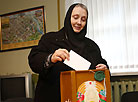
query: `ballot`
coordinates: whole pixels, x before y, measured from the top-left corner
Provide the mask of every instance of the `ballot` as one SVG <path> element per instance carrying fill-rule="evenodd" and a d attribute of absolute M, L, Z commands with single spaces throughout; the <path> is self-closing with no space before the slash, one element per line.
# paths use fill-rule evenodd
<path fill-rule="evenodd" d="M 76 70 L 88 70 L 91 64 L 91 63 L 81 56 L 72 50 L 68 53 L 70 54 L 70 58 L 69 62 L 66 58 L 64 62 L 64 63 L 70 67 Z"/>

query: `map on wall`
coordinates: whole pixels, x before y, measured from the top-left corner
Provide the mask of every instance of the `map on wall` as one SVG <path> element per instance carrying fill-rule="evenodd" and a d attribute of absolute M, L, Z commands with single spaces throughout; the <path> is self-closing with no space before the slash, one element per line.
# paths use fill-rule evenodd
<path fill-rule="evenodd" d="M 0 32 L 1 38 L 1 50 L 5 50 L 19 48 L 27 47 L 37 45 L 40 38 L 45 32 L 45 28 L 44 11 L 44 7 L 42 6 L 40 7 L 38 7 L 25 10 L 19 11 L 13 13 L 5 14 L 1 16 L 1 28 Z"/>

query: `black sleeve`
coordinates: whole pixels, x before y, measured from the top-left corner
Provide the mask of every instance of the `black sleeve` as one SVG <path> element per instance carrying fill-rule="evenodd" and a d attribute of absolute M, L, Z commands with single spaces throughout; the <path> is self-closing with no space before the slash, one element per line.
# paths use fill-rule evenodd
<path fill-rule="evenodd" d="M 39 73 L 43 73 L 46 74 L 48 70 L 46 70 L 48 69 L 44 67 L 47 67 L 43 65 L 45 65 L 46 58 L 47 58 L 50 53 L 51 55 L 51 52 L 49 50 L 50 44 L 48 43 L 50 43 L 47 37 L 45 36 L 47 35 L 43 35 L 40 40 L 38 46 L 36 46 L 32 48 L 28 57 L 29 65 L 33 72 L 41 74 Z"/>
<path fill-rule="evenodd" d="M 94 41 L 90 40 L 89 41 L 90 46 L 89 44 L 89 46 L 91 50 L 90 51 L 90 56 L 92 57 L 91 60 L 92 58 L 92 63 L 90 67 L 90 69 L 95 69 L 96 67 L 96 65 L 101 64 L 105 64 L 109 70 L 109 67 L 106 60 L 104 59 L 103 58 L 101 54 L 101 51 L 99 47 Z"/>

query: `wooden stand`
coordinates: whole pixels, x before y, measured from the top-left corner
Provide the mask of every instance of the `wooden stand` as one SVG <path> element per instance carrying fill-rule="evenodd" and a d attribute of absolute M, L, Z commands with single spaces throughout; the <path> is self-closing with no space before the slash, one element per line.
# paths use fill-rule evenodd
<path fill-rule="evenodd" d="M 111 102 L 111 94 L 110 79 L 110 74 L 108 69 L 104 70 L 92 70 L 76 71 L 71 71 L 61 72 L 60 76 L 60 80 L 61 96 L 61 102 L 66 102 L 64 101 L 70 100 L 72 102 L 77 102 L 77 91 L 80 85 L 82 85 L 82 83 L 89 81 L 93 81 L 94 83 L 94 81 L 101 84 L 101 85 L 105 86 L 106 92 L 106 102 Z M 94 75 L 96 71 L 103 71 L 105 75 L 105 79 L 101 81 L 99 81 L 95 80 Z M 78 102 L 80 102 L 79 100 Z M 99 100 L 98 102 L 100 102 Z"/>

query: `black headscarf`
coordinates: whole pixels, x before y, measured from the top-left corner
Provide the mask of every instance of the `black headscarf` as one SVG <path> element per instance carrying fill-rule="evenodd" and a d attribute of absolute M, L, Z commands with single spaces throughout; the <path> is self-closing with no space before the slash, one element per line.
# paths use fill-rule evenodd
<path fill-rule="evenodd" d="M 74 32 L 74 31 L 71 24 L 71 15 L 73 10 L 76 5 L 78 5 L 78 3 L 71 5 L 68 10 L 66 14 L 66 16 L 64 22 L 64 28 L 63 28 L 65 32 L 65 36 L 66 35 L 72 49 L 73 50 L 78 53 L 81 54 L 82 54 L 82 51 L 85 45 L 84 40 L 85 40 L 85 36 L 87 31 L 87 21 L 86 19 L 86 24 L 82 30 L 78 33 L 79 32 Z"/>

